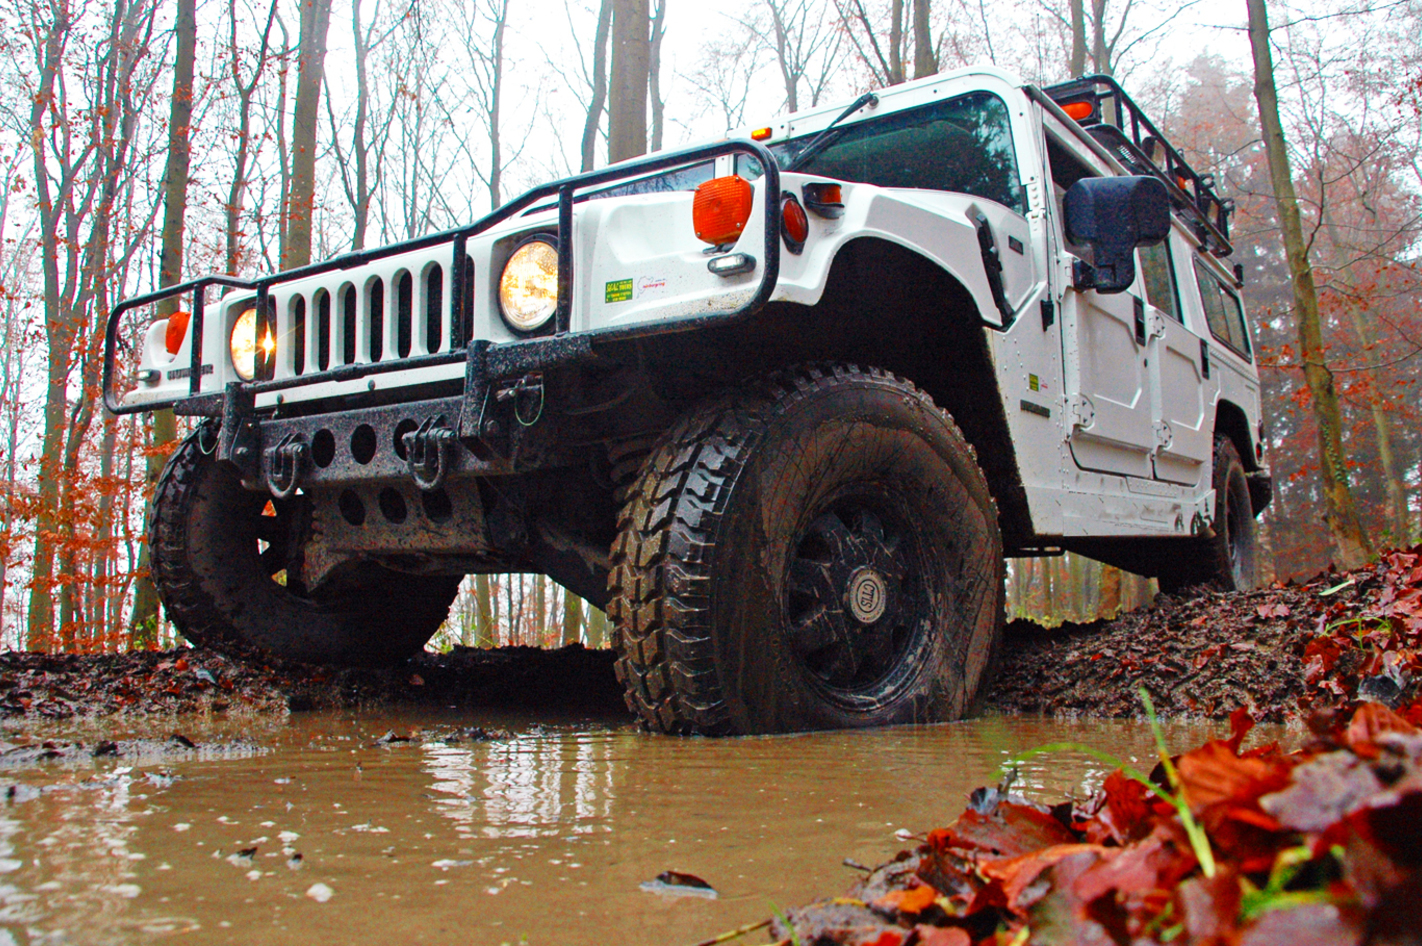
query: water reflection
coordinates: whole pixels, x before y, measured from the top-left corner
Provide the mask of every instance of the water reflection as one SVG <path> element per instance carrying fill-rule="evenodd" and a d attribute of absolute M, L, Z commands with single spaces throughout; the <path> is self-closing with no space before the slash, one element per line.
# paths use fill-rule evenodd
<path fill-rule="evenodd" d="M 606 735 L 577 733 L 552 736 L 536 733 L 473 748 L 435 744 L 424 745 L 425 771 L 435 779 L 430 788 L 439 794 L 435 800 L 437 811 L 454 822 L 459 838 L 476 835 L 486 838 L 534 838 L 608 830 L 616 768 L 610 757 L 610 741 Z"/>
<path fill-rule="evenodd" d="M 171 933 L 178 941 L 283 944 L 371 942 L 604 944 L 695 941 L 820 895 L 842 893 L 855 877 L 840 861 L 877 863 L 908 843 L 898 832 L 920 833 L 951 821 L 973 788 L 996 780 L 1000 762 L 1025 748 L 1053 741 L 1081 741 L 1147 765 L 1154 753 L 1144 726 L 995 718 L 928 728 L 719 741 L 669 739 L 596 723 L 548 728 L 494 716 L 447 721 L 312 716 L 265 737 L 264 753 L 125 766 L 33 767 L 13 774 L 31 786 L 0 810 L 0 946 L 8 942 L 128 944 Z M 1024 764 L 1017 784 L 1047 801 L 1086 791 L 1103 776 L 1103 765 L 1083 756 L 1051 755 Z M 642 891 L 639 885 L 669 868 L 699 875 L 717 887 L 720 899 L 668 898 Z M 457 726 L 514 727 L 515 736 L 490 742 L 442 741 L 432 734 Z M 418 724 L 426 735 L 408 743 L 377 739 L 388 730 L 408 732 Z M 1175 745 L 1198 741 L 1207 731 L 1175 728 L 1168 734 Z"/>

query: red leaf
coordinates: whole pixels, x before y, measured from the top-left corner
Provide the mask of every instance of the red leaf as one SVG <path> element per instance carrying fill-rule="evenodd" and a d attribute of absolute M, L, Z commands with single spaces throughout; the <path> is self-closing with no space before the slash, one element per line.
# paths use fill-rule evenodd
<path fill-rule="evenodd" d="M 938 890 L 919 881 L 915 886 L 905 889 L 891 891 L 871 904 L 874 908 L 887 912 L 895 912 L 907 914 L 918 914 L 932 906 L 938 897 Z"/>
<path fill-rule="evenodd" d="M 947 831 L 946 842 L 951 846 L 970 851 L 974 850 L 1006 857 L 1011 857 L 1054 844 L 1073 843 L 1076 839 L 1066 827 L 1049 814 L 1027 805 L 1003 801 L 992 816 L 986 816 L 972 809 L 966 810 Z"/>
<path fill-rule="evenodd" d="M 1375 743 L 1378 737 L 1385 733 L 1394 732 L 1405 734 L 1414 734 L 1419 731 L 1416 727 L 1383 705 L 1369 702 L 1359 706 L 1349 724 L 1345 734 L 1345 742 L 1351 749 L 1365 743 Z"/>

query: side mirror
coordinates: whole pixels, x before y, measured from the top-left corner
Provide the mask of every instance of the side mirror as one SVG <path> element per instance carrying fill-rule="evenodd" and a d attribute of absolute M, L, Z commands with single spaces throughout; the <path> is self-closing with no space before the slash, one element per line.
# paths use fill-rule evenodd
<path fill-rule="evenodd" d="M 1079 267 L 1078 288 L 1091 288 L 1103 293 L 1118 293 L 1127 289 L 1135 280 L 1134 251 L 1137 247 L 1154 245 L 1165 239 L 1170 231 L 1170 202 L 1164 183 L 1152 176 L 1082 178 L 1070 187 L 1064 198 L 1064 222 L 1068 238 L 1074 243 L 1092 245 L 1095 265 Z"/>

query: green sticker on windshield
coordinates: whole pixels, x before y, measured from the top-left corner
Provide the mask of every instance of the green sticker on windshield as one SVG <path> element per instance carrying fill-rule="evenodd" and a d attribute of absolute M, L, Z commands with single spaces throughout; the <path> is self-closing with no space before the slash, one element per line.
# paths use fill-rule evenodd
<path fill-rule="evenodd" d="M 631 300 L 633 296 L 633 280 L 629 278 L 615 281 L 610 281 L 605 284 L 605 303 L 617 303 Z"/>

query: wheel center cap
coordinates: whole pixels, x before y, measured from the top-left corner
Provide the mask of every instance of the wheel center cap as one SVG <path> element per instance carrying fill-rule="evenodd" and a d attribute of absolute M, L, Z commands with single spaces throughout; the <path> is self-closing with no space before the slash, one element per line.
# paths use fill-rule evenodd
<path fill-rule="evenodd" d="M 886 610 L 887 588 L 884 578 L 871 568 L 864 567 L 857 570 L 850 578 L 848 590 L 849 607 L 852 615 L 860 623 L 866 625 L 873 624 L 881 618 Z"/>

